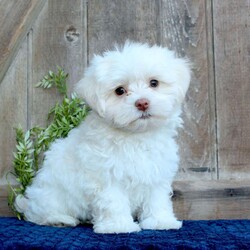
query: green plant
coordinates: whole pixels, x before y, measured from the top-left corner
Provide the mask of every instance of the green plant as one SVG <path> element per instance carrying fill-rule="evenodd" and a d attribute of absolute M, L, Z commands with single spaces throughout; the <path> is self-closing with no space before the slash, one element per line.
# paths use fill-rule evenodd
<path fill-rule="evenodd" d="M 64 72 L 62 68 L 57 66 L 58 72 L 56 75 L 54 72 L 50 71 L 49 70 L 48 74 L 43 77 L 41 81 L 39 81 L 36 85 L 36 87 L 50 88 L 54 86 L 59 90 L 59 92 L 66 96 L 67 96 L 67 82 L 68 74 Z"/>
<path fill-rule="evenodd" d="M 44 152 L 49 149 L 50 144 L 58 138 L 62 138 L 67 136 L 70 130 L 79 125 L 86 116 L 89 110 L 85 103 L 76 94 L 72 94 L 70 99 L 67 94 L 67 81 L 68 75 L 59 66 L 57 75 L 51 71 L 36 85 L 37 87 L 50 88 L 54 86 L 63 94 L 63 99 L 61 103 L 57 103 L 50 111 L 48 115 L 48 125 L 46 128 L 34 127 L 25 132 L 20 126 L 16 129 L 16 152 L 12 153 L 14 157 L 13 162 L 13 171 L 8 174 L 14 175 L 19 186 L 11 186 L 9 183 L 10 189 L 8 199 L 8 203 L 10 207 L 19 219 L 21 219 L 23 215 L 16 211 L 14 204 L 15 198 L 20 194 L 24 194 L 26 189 L 31 183 L 43 160 Z"/>

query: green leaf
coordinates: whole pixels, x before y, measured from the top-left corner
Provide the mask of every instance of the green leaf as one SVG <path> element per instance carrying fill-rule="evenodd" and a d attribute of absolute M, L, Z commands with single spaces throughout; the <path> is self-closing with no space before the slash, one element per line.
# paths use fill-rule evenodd
<path fill-rule="evenodd" d="M 30 137 L 30 131 L 28 130 L 25 134 L 24 141 L 28 141 Z"/>

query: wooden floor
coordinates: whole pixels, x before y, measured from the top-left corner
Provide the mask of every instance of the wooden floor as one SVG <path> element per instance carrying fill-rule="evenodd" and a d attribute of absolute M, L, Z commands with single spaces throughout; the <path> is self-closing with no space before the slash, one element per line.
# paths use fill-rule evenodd
<path fill-rule="evenodd" d="M 250 186 L 248 181 L 238 183 L 225 181 L 225 182 L 212 181 L 190 182 L 176 181 L 173 186 L 174 188 L 174 193 L 173 200 L 175 213 L 180 220 L 193 220 L 226 219 L 250 219 Z M 13 216 L 12 211 L 8 208 L 7 199 L 8 188 L 5 185 L 0 188 L 0 216 Z"/>

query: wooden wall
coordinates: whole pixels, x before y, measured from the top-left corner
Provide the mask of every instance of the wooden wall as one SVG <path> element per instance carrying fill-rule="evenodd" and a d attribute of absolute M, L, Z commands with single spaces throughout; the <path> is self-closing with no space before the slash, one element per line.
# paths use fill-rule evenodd
<path fill-rule="evenodd" d="M 181 165 L 175 184 L 175 210 L 180 218 L 189 219 L 234 218 L 250 218 L 250 80 L 250 29 L 250 4 L 248 0 L 230 0 L 226 1 L 214 0 L 106 0 L 25 0 L 21 1 L 9 0 L 0 0 L 0 34 L 1 38 L 0 45 L 0 188 L 0 214 L 9 215 L 10 213 L 6 207 L 6 183 L 5 174 L 11 170 L 12 152 L 15 144 L 13 127 L 20 123 L 25 129 L 35 125 L 45 125 L 47 111 L 60 98 L 55 92 L 34 88 L 34 84 L 40 80 L 49 70 L 56 70 L 56 65 L 63 67 L 70 75 L 69 83 L 71 91 L 74 84 L 82 77 L 83 71 L 94 53 L 100 53 L 109 48 L 116 42 L 123 43 L 126 39 L 163 45 L 175 50 L 179 56 L 187 56 L 193 64 L 192 82 L 183 107 L 184 129 L 180 130 L 178 141 L 180 145 Z"/>

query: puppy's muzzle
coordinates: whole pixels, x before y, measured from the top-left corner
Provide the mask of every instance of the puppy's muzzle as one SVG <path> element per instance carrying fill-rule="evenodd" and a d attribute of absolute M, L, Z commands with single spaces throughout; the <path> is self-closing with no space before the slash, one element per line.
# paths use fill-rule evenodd
<path fill-rule="evenodd" d="M 149 101 L 149 100 L 145 98 L 140 98 L 142 99 L 138 99 L 135 103 L 135 107 L 136 106 L 138 110 L 142 111 L 146 111 L 149 107 L 150 102 Z"/>

